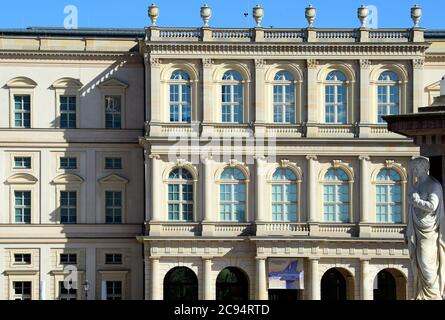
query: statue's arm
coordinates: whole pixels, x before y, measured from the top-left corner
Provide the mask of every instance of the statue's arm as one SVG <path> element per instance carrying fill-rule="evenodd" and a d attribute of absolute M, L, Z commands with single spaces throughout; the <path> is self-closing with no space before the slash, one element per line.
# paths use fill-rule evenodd
<path fill-rule="evenodd" d="M 437 210 L 439 203 L 439 196 L 435 193 L 431 193 L 428 198 L 428 200 L 423 200 L 419 198 L 417 198 L 412 202 L 414 206 L 424 211 L 431 212 L 433 212 Z"/>

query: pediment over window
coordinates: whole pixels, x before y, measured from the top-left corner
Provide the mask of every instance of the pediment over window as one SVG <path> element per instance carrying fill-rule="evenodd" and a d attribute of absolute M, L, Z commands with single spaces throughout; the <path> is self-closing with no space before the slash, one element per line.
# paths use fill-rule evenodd
<path fill-rule="evenodd" d="M 83 183 L 84 180 L 79 176 L 72 174 L 63 174 L 58 176 L 51 182 L 54 184 L 79 184 Z"/>
<path fill-rule="evenodd" d="M 52 85 L 53 88 L 74 88 L 79 89 L 84 85 L 77 79 L 66 77 L 67 78 L 62 78 L 54 82 Z"/>
<path fill-rule="evenodd" d="M 430 105 L 434 102 L 434 98 L 438 96 L 440 96 L 440 81 L 437 81 L 429 85 L 425 88 L 425 92 L 428 93 L 428 105 Z"/>
<path fill-rule="evenodd" d="M 427 91 L 440 91 L 440 81 L 436 81 L 438 82 L 435 82 L 429 85 L 424 89 Z"/>
<path fill-rule="evenodd" d="M 6 85 L 9 88 L 35 88 L 37 85 L 37 83 L 31 79 L 26 77 L 17 77 L 8 81 Z"/>
<path fill-rule="evenodd" d="M 128 84 L 125 83 L 119 80 L 113 78 L 105 81 L 99 85 L 99 88 L 104 89 L 123 89 L 128 88 Z"/>
<path fill-rule="evenodd" d="M 31 174 L 23 173 L 17 173 L 8 178 L 6 181 L 9 184 L 33 184 L 37 183 L 38 179 L 32 175 Z"/>
<path fill-rule="evenodd" d="M 99 178 L 99 183 L 104 184 L 126 184 L 130 181 L 129 180 L 125 178 L 115 174 L 112 174 L 100 179 Z"/>

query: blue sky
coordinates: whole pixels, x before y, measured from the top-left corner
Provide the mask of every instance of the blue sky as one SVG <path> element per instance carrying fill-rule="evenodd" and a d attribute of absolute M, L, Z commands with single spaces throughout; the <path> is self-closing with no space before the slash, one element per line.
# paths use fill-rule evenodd
<path fill-rule="evenodd" d="M 358 0 L 226 0 L 156 0 L 156 4 L 161 8 L 160 17 L 158 21 L 158 26 L 202 26 L 199 14 L 200 7 L 206 1 L 213 8 L 213 16 L 209 25 L 216 27 L 252 27 L 254 23 L 251 15 L 252 7 L 258 3 L 265 7 L 265 15 L 262 25 L 266 27 L 306 27 L 307 23 L 304 17 L 304 8 L 311 2 L 317 9 L 317 17 L 314 27 L 357 27 L 359 24 L 356 11 L 361 4 L 374 5 L 378 8 L 378 27 L 411 27 L 410 10 L 411 6 L 416 3 L 423 7 L 423 16 L 420 26 L 431 29 L 445 29 L 445 0 Z M 72 4 L 78 8 L 79 16 L 79 27 L 96 27 L 139 28 L 148 25 L 147 8 L 151 0 L 16 0 L 12 1 L 3 1 L 0 12 L 0 28 L 23 28 L 29 26 L 57 26 L 62 27 L 65 16 L 63 12 L 65 6 Z M 243 12 L 249 12 L 249 18 L 244 17 Z"/>

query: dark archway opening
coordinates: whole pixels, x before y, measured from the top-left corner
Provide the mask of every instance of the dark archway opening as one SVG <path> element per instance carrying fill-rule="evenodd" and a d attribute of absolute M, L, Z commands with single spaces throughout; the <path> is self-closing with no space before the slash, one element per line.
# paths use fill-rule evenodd
<path fill-rule="evenodd" d="M 321 300 L 334 301 L 342 300 L 346 300 L 346 281 L 344 277 L 340 271 L 334 268 L 327 271 L 323 276 L 321 280 Z"/>
<path fill-rule="evenodd" d="M 221 301 L 233 301 L 248 300 L 249 293 L 249 289 L 248 280 L 245 274 L 240 269 L 233 267 L 229 267 L 222 270 L 219 274 L 216 281 L 216 300 Z"/>
<path fill-rule="evenodd" d="M 396 300 L 397 297 L 396 282 L 393 276 L 388 270 L 383 270 L 378 273 L 377 278 L 377 289 L 374 289 L 374 300 L 386 301 L 390 300 Z"/>
<path fill-rule="evenodd" d="M 164 300 L 169 301 L 187 301 L 198 300 L 198 280 L 194 272 L 188 268 L 184 267 L 178 267 L 173 269 L 168 272 L 164 279 Z"/>

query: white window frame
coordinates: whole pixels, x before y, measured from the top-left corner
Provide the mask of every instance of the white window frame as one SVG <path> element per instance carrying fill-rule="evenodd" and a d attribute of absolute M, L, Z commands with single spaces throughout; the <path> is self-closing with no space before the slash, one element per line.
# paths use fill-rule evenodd
<path fill-rule="evenodd" d="M 128 85 L 125 83 L 116 79 L 110 79 L 99 85 L 102 94 L 101 105 L 102 103 L 101 111 L 102 115 L 101 117 L 102 121 L 101 125 L 105 130 L 106 126 L 106 96 L 121 96 L 121 124 L 120 128 L 111 129 L 113 128 L 107 128 L 107 130 L 114 130 L 125 129 L 127 128 L 126 121 L 126 96 Z"/>
<path fill-rule="evenodd" d="M 298 96 L 297 91 L 298 81 L 296 81 L 294 75 L 290 71 L 286 70 L 280 70 L 276 72 L 272 81 L 272 115 L 271 122 L 275 124 L 297 124 L 297 102 Z M 294 79 L 292 80 L 275 80 L 276 75 L 281 72 L 287 72 L 291 74 Z M 275 87 L 281 86 L 283 90 L 282 97 L 284 102 L 275 102 Z M 293 103 L 286 101 L 286 87 L 293 87 L 293 91 L 294 101 Z M 291 122 L 286 121 L 286 109 L 290 106 L 293 110 L 294 116 Z M 275 108 L 280 106 L 281 110 L 281 114 L 283 121 L 278 121 L 280 122 L 275 121 Z"/>
<path fill-rule="evenodd" d="M 121 192 L 122 196 L 122 213 L 121 222 L 117 225 L 125 224 L 127 220 L 127 196 L 126 192 L 127 188 L 128 180 L 120 176 L 115 174 L 110 175 L 98 180 L 102 189 L 101 214 L 101 223 L 106 224 L 106 191 L 117 192 Z"/>
<path fill-rule="evenodd" d="M 190 80 L 180 79 L 172 79 L 170 78 L 168 86 L 168 97 L 169 95 L 168 102 L 168 119 L 170 123 L 186 124 L 190 124 L 193 120 L 193 88 L 190 74 L 188 71 L 181 69 L 177 69 L 172 71 L 171 75 L 177 71 L 181 71 L 186 72 Z M 190 99 L 189 103 L 190 107 L 190 122 L 184 121 L 182 119 L 183 111 L 185 105 L 187 105 L 187 102 L 182 100 L 183 86 L 188 86 L 190 91 Z M 170 97 L 171 95 L 171 88 L 174 84 L 178 86 L 178 93 L 179 101 L 171 101 Z M 171 121 L 171 107 L 172 103 L 178 107 L 178 121 Z"/>
<path fill-rule="evenodd" d="M 181 171 L 184 170 L 188 171 L 191 176 L 191 180 L 177 179 L 169 179 L 167 176 L 167 221 L 174 222 L 191 222 L 195 221 L 195 182 L 193 176 L 193 172 L 186 168 L 175 167 L 169 172 L 169 176 L 172 171 L 177 169 Z M 169 220 L 169 204 L 179 204 L 179 220 Z M 168 200 L 169 192 L 169 185 L 179 185 L 179 200 Z M 192 215 L 191 220 L 183 220 L 183 211 L 182 204 L 192 204 Z M 190 185 L 192 188 L 192 200 L 183 200 L 183 196 L 182 187 L 184 185 Z"/>
<path fill-rule="evenodd" d="M 376 116 L 376 122 L 379 124 L 387 124 L 384 120 L 381 122 L 379 120 L 379 111 L 380 105 L 384 105 L 386 112 L 383 116 L 392 114 L 390 112 L 392 103 L 389 101 L 390 97 L 390 93 L 391 87 L 397 87 L 398 95 L 398 106 L 397 104 L 398 114 L 402 113 L 401 112 L 401 102 L 402 98 L 401 91 L 401 82 L 398 75 L 395 71 L 389 70 L 385 70 L 380 73 L 376 83 L 376 99 L 377 103 Z M 395 73 L 398 79 L 397 81 L 391 81 L 393 80 L 388 81 L 380 80 L 379 79 L 382 74 L 387 72 L 391 72 Z M 379 87 L 385 87 L 386 95 L 386 101 L 382 104 L 379 101 Z"/>

